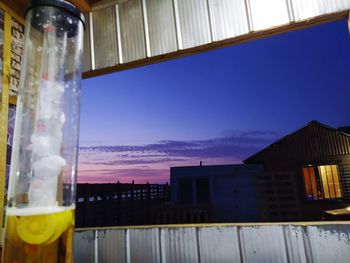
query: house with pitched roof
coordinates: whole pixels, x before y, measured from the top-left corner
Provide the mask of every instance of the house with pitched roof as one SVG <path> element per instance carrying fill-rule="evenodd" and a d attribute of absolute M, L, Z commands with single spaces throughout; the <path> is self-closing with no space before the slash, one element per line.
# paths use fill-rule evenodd
<path fill-rule="evenodd" d="M 304 127 L 284 137 L 243 161 L 247 164 L 262 164 L 265 171 L 257 175 L 257 180 L 261 217 L 263 221 L 302 221 L 321 220 L 326 210 L 342 208 L 350 204 L 350 135 L 343 129 L 336 129 L 316 121 L 311 121 Z"/>

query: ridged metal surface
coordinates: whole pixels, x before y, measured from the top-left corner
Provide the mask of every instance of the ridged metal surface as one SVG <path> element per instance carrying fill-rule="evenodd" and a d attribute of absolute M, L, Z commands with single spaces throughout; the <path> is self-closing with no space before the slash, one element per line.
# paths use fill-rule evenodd
<path fill-rule="evenodd" d="M 95 263 L 133 262 L 182 262 L 256 262 L 281 263 L 285 262 L 302 263 L 327 263 L 331 262 L 342 263 L 349 262 L 350 254 L 350 224 L 333 224 L 311 225 L 307 226 L 297 225 L 283 225 L 221 226 L 175 227 L 131 229 L 107 230 L 90 230 L 75 233 L 75 241 L 74 258 L 76 263 L 83 263 L 94 262 L 95 254 L 92 237 L 96 237 L 98 244 L 98 257 Z"/>
<path fill-rule="evenodd" d="M 95 241 L 94 232 L 92 231 L 85 231 L 83 232 L 76 232 L 74 235 L 74 262 L 94 263 L 94 258 L 95 254 L 94 247 Z"/>
<path fill-rule="evenodd" d="M 199 262 L 198 257 L 197 229 L 193 227 L 194 228 L 165 228 L 161 230 L 162 254 L 163 262 L 171 262 L 192 263 Z"/>
<path fill-rule="evenodd" d="M 286 136 L 272 146 L 266 148 L 262 151 L 248 158 L 249 161 L 257 161 L 261 158 L 272 160 L 278 160 L 280 161 L 288 156 L 288 158 L 296 160 L 307 160 L 313 158 L 317 158 L 325 156 L 336 156 L 336 157 L 350 154 L 350 136 L 334 128 L 329 127 L 315 121 L 313 121 L 304 127 Z M 290 147 L 297 145 L 300 147 Z"/>
<path fill-rule="evenodd" d="M 132 61 L 138 60 L 146 57 L 145 34 L 144 29 L 143 17 L 142 4 L 141 0 L 129 0 L 117 6 L 118 18 L 117 22 L 119 26 L 120 32 L 119 31 L 120 39 L 120 56 L 121 54 L 120 63 L 126 63 Z"/>
<path fill-rule="evenodd" d="M 247 227 L 240 229 L 240 238 L 242 247 L 242 251 L 244 262 L 249 262 L 272 263 L 274 262 L 279 263 L 287 262 L 287 253 L 283 235 L 283 228 L 278 226 L 255 226 L 253 227 Z"/>
<path fill-rule="evenodd" d="M 221 263 L 229 262 L 233 262 L 233 259 L 240 259 L 240 249 L 238 235 L 237 231 L 237 227 L 208 227 L 206 228 L 200 228 L 198 231 L 198 239 L 201 262 L 205 263 L 218 262 L 223 262 Z M 212 252 L 215 251 L 215 253 Z"/>
<path fill-rule="evenodd" d="M 90 39 L 90 35 L 89 16 L 85 16 L 86 22 L 85 24 L 86 26 L 84 33 L 84 40 L 83 55 L 84 53 L 83 62 L 83 72 L 85 72 L 91 70 L 91 54 Z"/>
<path fill-rule="evenodd" d="M 91 70 L 104 68 L 160 55 L 165 55 L 169 53 L 182 54 L 183 50 L 193 48 L 217 41 L 223 41 L 243 35 L 247 41 L 251 32 L 275 28 L 295 22 L 304 21 L 323 15 L 345 11 L 350 9 L 350 0 L 208 0 L 129 0 L 127 1 L 119 1 L 117 6 L 111 5 L 98 10 L 93 8 L 92 16 L 92 43 L 85 42 L 91 47 Z M 84 72 L 89 71 L 88 58 L 84 62 Z M 85 55 L 89 57 L 88 47 L 84 47 Z M 148 60 L 143 60 L 146 65 Z M 293 26 L 298 27 L 297 22 Z"/>
<path fill-rule="evenodd" d="M 309 1 L 301 0 L 292 0 L 292 4 L 294 8 L 294 10 L 296 21 L 301 20 L 320 15 L 327 13 L 331 13 L 340 11 L 349 8 L 349 1 L 347 0 L 307 0 Z"/>
<path fill-rule="evenodd" d="M 308 234 L 310 241 L 312 255 L 314 262 L 326 263 L 333 262 L 341 263 L 344 262 L 350 262 L 350 230 L 348 226 L 340 225 L 334 225 L 336 226 L 329 225 L 331 226 L 318 227 L 316 226 L 308 228 Z"/>
<path fill-rule="evenodd" d="M 177 44 L 174 12 L 172 0 L 146 0 L 146 11 L 147 15 L 149 39 L 150 45 L 150 55 L 153 56 L 172 52 L 177 50 Z"/>
<path fill-rule="evenodd" d="M 250 7 L 252 18 L 252 26 L 254 31 L 261 30 L 281 25 L 286 24 L 290 22 L 288 13 L 287 2 L 286 0 L 263 0 L 265 1 L 257 0 L 250 0 Z"/>
<path fill-rule="evenodd" d="M 94 64 L 97 69 L 113 66 L 118 63 L 117 41 L 116 36 L 116 27 L 115 8 L 107 8 L 98 11 L 92 12 L 93 37 L 94 45 L 93 44 L 94 52 Z"/>
<path fill-rule="evenodd" d="M 212 30 L 213 36 L 213 41 L 216 41 L 237 36 L 245 34 L 249 32 L 246 4 L 245 5 L 245 0 L 209 0 L 209 5 L 211 17 Z"/>
<path fill-rule="evenodd" d="M 105 263 L 124 263 L 126 258 L 126 230 L 107 230 L 105 231 L 98 231 L 98 262 Z M 76 261 L 79 262 L 81 261 Z"/>
<path fill-rule="evenodd" d="M 287 257 L 288 255 L 289 262 L 297 263 L 301 263 L 312 262 L 311 259 L 310 249 L 308 241 L 307 236 L 305 233 L 305 229 L 307 229 L 300 226 L 295 226 L 289 225 L 291 226 L 286 226 L 283 228 L 286 248 L 288 252 Z"/>
<path fill-rule="evenodd" d="M 146 263 L 161 262 L 160 243 L 160 234 L 159 229 L 131 229 L 127 231 L 129 231 L 130 253 L 130 262 L 136 263 L 141 262 Z"/>
<path fill-rule="evenodd" d="M 180 40 L 181 38 L 180 48 L 188 48 L 205 44 L 211 42 L 211 37 L 209 19 L 208 8 L 206 0 L 174 0 L 175 6 L 175 11 L 178 12 L 178 17 L 179 21 L 177 21 L 179 29 L 178 33 L 181 33 Z"/>

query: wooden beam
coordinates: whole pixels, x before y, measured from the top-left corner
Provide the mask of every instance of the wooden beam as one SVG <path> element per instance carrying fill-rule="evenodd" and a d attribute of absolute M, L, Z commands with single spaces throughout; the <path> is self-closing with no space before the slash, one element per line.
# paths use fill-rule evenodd
<path fill-rule="evenodd" d="M 108 7 L 111 6 L 121 3 L 129 0 L 101 0 L 97 1 L 92 1 L 91 4 L 91 11 L 95 11 L 103 9 Z"/>
<path fill-rule="evenodd" d="M 25 20 L 25 16 L 26 2 L 22 0 L 15 0 L 17 1 L 9 0 L 1 0 L 0 3 L 0 8 L 2 9 L 11 16 L 17 19 L 17 20 L 23 24 Z"/>
<path fill-rule="evenodd" d="M 70 2 L 79 8 L 82 12 L 86 13 L 91 11 L 91 6 L 88 0 L 69 0 L 69 2 Z"/>
<path fill-rule="evenodd" d="M 14 12 L 18 14 L 23 20 L 25 17 L 25 11 L 28 5 L 29 1 L 30 0 L 1 0 L 1 2 L 10 8 Z M 79 8 L 82 12 L 86 13 L 90 11 L 91 11 L 91 6 L 88 0 L 67 0 Z"/>

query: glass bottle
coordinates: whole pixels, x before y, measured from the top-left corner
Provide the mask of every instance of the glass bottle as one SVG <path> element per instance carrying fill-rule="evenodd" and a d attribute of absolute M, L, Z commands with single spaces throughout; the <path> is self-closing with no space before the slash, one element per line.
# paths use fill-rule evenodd
<path fill-rule="evenodd" d="M 82 57 L 84 22 L 83 14 L 74 5 L 62 0 L 33 0 L 26 13 L 25 37 L 24 42 L 24 54 L 21 70 L 20 84 L 17 104 L 16 119 L 8 191 L 8 198 L 6 210 L 5 241 L 2 262 L 72 262 L 72 243 L 73 239 L 79 127 L 79 103 L 82 69 Z"/>

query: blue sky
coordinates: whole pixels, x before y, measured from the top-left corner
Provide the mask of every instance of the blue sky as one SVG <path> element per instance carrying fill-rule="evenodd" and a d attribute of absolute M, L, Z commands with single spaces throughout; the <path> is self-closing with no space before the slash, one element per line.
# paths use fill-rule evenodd
<path fill-rule="evenodd" d="M 314 119 L 334 127 L 350 125 L 349 111 L 350 84 L 350 39 L 345 19 L 318 26 L 187 57 L 89 79 L 83 81 L 80 142 L 81 146 L 78 177 L 80 182 L 100 182 L 129 181 L 133 179 L 138 182 L 163 182 L 168 180 L 170 166 L 189 165 L 197 165 L 201 159 L 206 164 L 237 163 L 281 137 L 299 128 Z"/>

